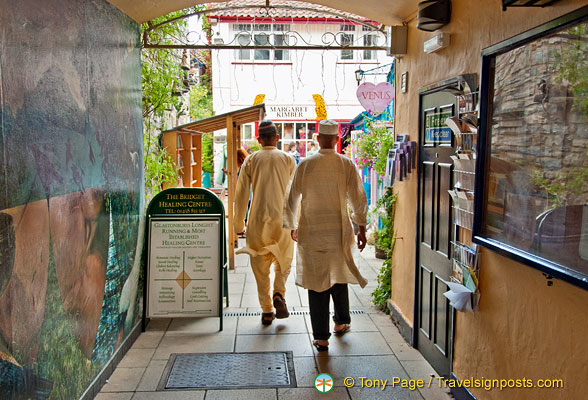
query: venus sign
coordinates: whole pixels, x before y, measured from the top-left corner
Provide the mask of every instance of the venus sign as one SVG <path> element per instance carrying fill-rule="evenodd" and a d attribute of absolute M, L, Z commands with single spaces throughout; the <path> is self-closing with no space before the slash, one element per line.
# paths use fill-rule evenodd
<path fill-rule="evenodd" d="M 361 105 L 368 111 L 373 114 L 379 114 L 385 111 L 394 98 L 394 85 L 388 82 L 382 82 L 376 85 L 369 82 L 365 82 L 358 87 L 356 94 Z"/>

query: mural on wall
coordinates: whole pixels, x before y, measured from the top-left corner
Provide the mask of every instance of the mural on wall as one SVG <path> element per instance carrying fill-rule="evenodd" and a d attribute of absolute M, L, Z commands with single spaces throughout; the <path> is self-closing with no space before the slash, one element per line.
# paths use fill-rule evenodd
<path fill-rule="evenodd" d="M 139 279 L 143 226 L 143 188 L 141 118 L 141 73 L 138 25 L 105 1 L 59 0 L 14 2 L 0 0 L 0 197 L 0 398 L 78 398 L 108 361 L 139 320 L 142 307 Z"/>

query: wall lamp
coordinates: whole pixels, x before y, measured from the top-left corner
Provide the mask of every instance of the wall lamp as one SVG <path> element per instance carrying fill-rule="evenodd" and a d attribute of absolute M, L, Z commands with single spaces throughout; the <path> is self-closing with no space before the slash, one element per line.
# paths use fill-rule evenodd
<path fill-rule="evenodd" d="M 363 78 L 364 71 L 360 68 L 355 71 L 355 76 L 358 86 L 360 85 L 361 81 Z"/>

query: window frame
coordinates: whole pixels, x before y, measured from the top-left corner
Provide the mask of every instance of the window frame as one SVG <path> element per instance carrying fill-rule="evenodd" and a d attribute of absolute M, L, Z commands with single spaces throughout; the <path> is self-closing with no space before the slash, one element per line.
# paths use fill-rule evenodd
<path fill-rule="evenodd" d="M 483 50 L 482 55 L 482 64 L 480 102 L 480 124 L 478 132 L 474 209 L 473 242 L 491 250 L 503 256 L 543 272 L 547 279 L 557 278 L 582 288 L 588 290 L 588 274 L 577 270 L 572 266 L 566 266 L 555 260 L 548 259 L 536 254 L 531 253 L 504 239 L 489 237 L 487 219 L 489 191 L 490 163 L 492 152 L 491 146 L 492 124 L 494 105 L 494 94 L 495 60 L 499 56 L 527 45 L 567 28 L 577 25 L 588 20 L 588 5 L 574 11 Z M 533 226 L 523 228 L 535 230 Z"/>
<path fill-rule="evenodd" d="M 264 36 L 267 43 L 259 45 L 268 48 L 248 49 L 236 49 L 234 55 L 235 60 L 239 62 L 250 61 L 263 63 L 286 62 L 290 62 L 290 51 L 287 49 L 276 49 L 272 47 L 278 43 L 278 36 L 282 42 L 288 44 L 288 37 L 287 33 L 290 29 L 290 24 L 276 23 L 265 23 L 261 24 L 249 23 L 236 23 L 231 25 L 231 30 L 239 45 L 239 37 L 247 37 L 247 43 L 256 43 L 256 41 L 261 41 Z M 282 55 L 278 58 L 276 55 L 278 51 Z M 268 58 L 263 57 L 266 53 Z"/>

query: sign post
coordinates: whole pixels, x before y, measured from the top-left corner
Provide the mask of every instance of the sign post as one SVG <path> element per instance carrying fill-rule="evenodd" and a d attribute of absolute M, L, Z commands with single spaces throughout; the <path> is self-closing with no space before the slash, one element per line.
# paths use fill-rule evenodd
<path fill-rule="evenodd" d="M 215 194 L 205 188 L 173 188 L 158 193 L 150 203 L 147 212 L 147 236 L 146 288 L 144 296 L 143 329 L 147 318 L 210 317 L 220 317 L 220 330 L 223 330 L 222 304 L 226 275 L 226 251 L 224 206 Z"/>

